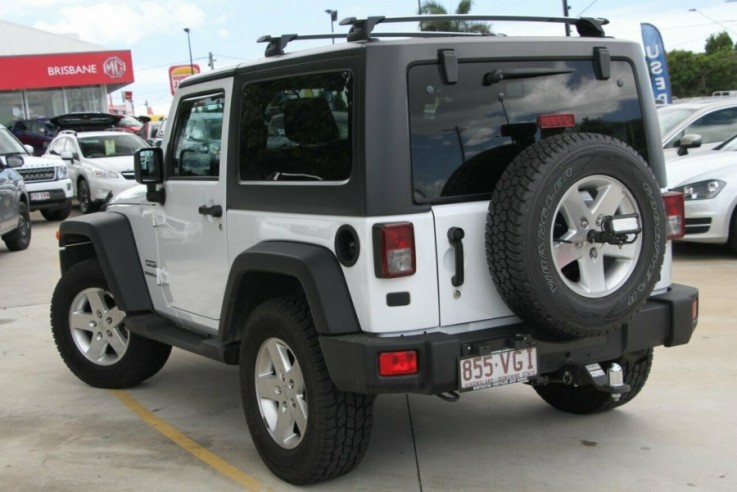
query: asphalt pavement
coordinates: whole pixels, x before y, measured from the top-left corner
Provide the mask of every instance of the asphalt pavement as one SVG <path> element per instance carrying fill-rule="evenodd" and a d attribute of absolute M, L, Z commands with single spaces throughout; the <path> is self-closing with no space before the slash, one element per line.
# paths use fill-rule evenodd
<path fill-rule="evenodd" d="M 737 258 L 724 247 L 679 244 L 675 252 L 674 281 L 697 286 L 701 291 L 700 323 L 689 345 L 656 349 L 653 369 L 645 389 L 630 403 L 609 413 L 581 417 L 558 412 L 544 403 L 529 386 L 520 384 L 463 395 L 458 403 L 448 403 L 431 396 L 393 395 L 376 398 L 373 435 L 366 457 L 356 470 L 341 478 L 308 488 L 323 491 L 502 491 L 623 491 L 733 491 L 737 490 L 737 357 L 733 354 L 737 347 Z M 237 369 L 177 350 L 162 371 L 146 382 L 125 392 L 91 388 L 74 377 L 59 358 L 50 333 L 49 300 L 60 273 L 55 233 L 58 224 L 46 222 L 34 212 L 32 244 L 25 252 L 10 252 L 0 244 L 0 489 L 11 491 L 176 491 L 297 490 L 274 477 L 261 462 L 248 434 L 240 403 Z"/>

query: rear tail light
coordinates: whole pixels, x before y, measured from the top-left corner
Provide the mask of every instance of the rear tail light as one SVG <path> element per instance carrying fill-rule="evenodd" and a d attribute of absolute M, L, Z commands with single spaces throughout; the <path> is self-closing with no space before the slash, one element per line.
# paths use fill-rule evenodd
<path fill-rule="evenodd" d="M 378 278 L 392 278 L 413 275 L 416 270 L 416 257 L 413 224 L 408 222 L 403 223 L 381 224 L 374 225 L 373 232 L 375 259 L 375 273 Z"/>
<path fill-rule="evenodd" d="M 671 240 L 683 238 L 685 234 L 685 214 L 684 195 L 680 192 L 670 191 L 663 194 L 667 223 L 666 225 L 667 239 Z"/>
<path fill-rule="evenodd" d="M 409 351 L 383 352 L 379 354 L 379 375 L 385 377 L 392 376 L 416 374 L 418 370 L 417 352 L 413 350 Z"/>
<path fill-rule="evenodd" d="M 539 115 L 537 118 L 537 125 L 539 129 L 571 128 L 575 126 L 575 114 L 549 114 L 547 115 Z"/>

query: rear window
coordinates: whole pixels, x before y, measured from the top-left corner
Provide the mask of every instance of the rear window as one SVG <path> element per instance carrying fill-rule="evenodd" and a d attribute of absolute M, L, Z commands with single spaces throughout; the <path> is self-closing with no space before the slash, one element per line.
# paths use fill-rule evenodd
<path fill-rule="evenodd" d="M 411 68 L 408 77 L 412 162 L 415 200 L 421 202 L 455 201 L 462 197 L 486 199 L 506 165 L 527 146 L 543 138 L 562 132 L 595 132 L 615 137 L 627 143 L 647 158 L 647 151 L 637 89 L 631 67 L 627 62 L 613 61 L 609 80 L 596 80 L 591 61 L 541 62 L 477 62 L 459 64 L 458 84 L 448 85 L 443 83 L 441 71 L 437 65 L 419 65 Z M 574 114 L 576 124 L 570 128 L 541 131 L 537 126 L 538 115 Z"/>

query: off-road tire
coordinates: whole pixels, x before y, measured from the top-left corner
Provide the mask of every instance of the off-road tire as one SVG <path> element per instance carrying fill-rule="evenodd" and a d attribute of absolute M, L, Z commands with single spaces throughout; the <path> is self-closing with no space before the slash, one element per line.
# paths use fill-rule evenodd
<path fill-rule="evenodd" d="M 582 133 L 555 136 L 533 144 L 513 160 L 503 174 L 492 194 L 486 226 L 486 250 L 488 267 L 498 291 L 509 307 L 519 316 L 527 321 L 538 336 L 553 338 L 577 338 L 603 334 L 626 323 L 643 305 L 658 279 L 664 255 L 666 238 L 664 208 L 658 185 L 651 171 L 638 153 L 622 142 L 604 135 Z M 601 231 L 602 217 L 638 213 L 642 231 L 632 239 L 632 244 L 621 246 L 591 242 L 589 233 Z"/>
<path fill-rule="evenodd" d="M 70 215 L 72 208 L 72 203 L 70 198 L 63 207 L 54 209 L 44 209 L 40 210 L 41 215 L 48 221 L 61 221 L 66 219 Z"/>
<path fill-rule="evenodd" d="M 60 355 L 70 370 L 81 380 L 94 387 L 116 389 L 129 388 L 155 375 L 165 365 L 172 347 L 131 333 L 124 327 L 125 313 L 119 310 L 110 292 L 105 278 L 96 260 L 90 259 L 74 265 L 63 274 L 54 291 L 51 302 L 51 322 L 53 337 Z"/>
<path fill-rule="evenodd" d="M 5 243 L 7 248 L 11 251 L 19 251 L 27 249 L 29 247 L 31 240 L 31 229 L 32 229 L 29 209 L 25 203 L 21 202 L 18 205 L 18 225 L 15 230 L 2 236 L 2 239 Z"/>
<path fill-rule="evenodd" d="M 592 386 L 576 386 L 559 383 L 552 383 L 545 385 L 534 386 L 535 390 L 542 399 L 555 408 L 562 411 L 575 414 L 589 414 L 607 411 L 626 404 L 637 396 L 646 383 L 653 361 L 653 349 L 649 349 L 643 352 L 628 354 L 616 360 L 600 363 L 605 370 L 613 363 L 619 364 L 624 372 L 624 383 L 630 385 L 631 391 L 622 394 L 619 400 L 615 401 L 610 394 L 596 389 Z"/>
<path fill-rule="evenodd" d="M 357 466 L 366 452 L 371 434 L 372 420 L 373 396 L 340 391 L 331 381 L 319 346 L 317 335 L 308 306 L 303 299 L 290 297 L 266 301 L 255 309 L 246 323 L 240 351 L 240 370 L 241 392 L 246 420 L 254 443 L 262 459 L 275 475 L 292 484 L 307 484 L 326 480 L 345 474 Z M 289 440 L 278 434 L 279 412 L 271 411 L 280 408 L 284 402 L 288 409 L 281 418 L 287 419 L 281 429 L 288 429 Z M 267 356 L 269 347 L 275 351 L 278 346 L 281 355 L 273 359 Z M 285 381 L 277 379 L 281 372 Z"/>

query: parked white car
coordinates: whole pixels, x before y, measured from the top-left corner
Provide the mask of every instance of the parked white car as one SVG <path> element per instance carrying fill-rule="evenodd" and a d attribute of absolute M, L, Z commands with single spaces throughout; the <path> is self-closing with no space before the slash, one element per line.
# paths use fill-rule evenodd
<path fill-rule="evenodd" d="M 727 244 L 737 255 L 737 212 L 735 211 L 737 203 L 737 134 L 713 150 L 693 156 L 672 159 L 667 162 L 668 179 L 670 189 L 683 192 L 685 196 L 686 234 L 682 241 L 708 243 Z"/>
<path fill-rule="evenodd" d="M 58 221 L 66 219 L 71 211 L 73 194 L 71 181 L 68 176 L 68 171 L 65 165 L 57 160 L 33 156 L 33 148 L 29 145 L 24 145 L 4 126 L 0 124 L 0 155 L 14 155 L 24 164 L 15 170 L 23 177 L 29 198 L 28 207 L 30 211 L 39 210 L 45 219 L 51 221 Z"/>
<path fill-rule="evenodd" d="M 668 160 L 687 154 L 696 154 L 714 148 L 737 132 L 737 98 L 713 97 L 695 99 L 659 107 L 657 111 L 659 120 L 665 157 Z"/>
<path fill-rule="evenodd" d="M 73 130 L 62 130 L 49 145 L 45 157 L 61 159 L 66 162 L 80 208 L 84 214 L 97 211 L 110 194 L 114 195 L 121 191 L 136 185 L 133 168 L 133 155 L 136 150 L 149 146 L 144 140 L 134 134 L 118 131 L 93 131 L 77 132 Z"/>

